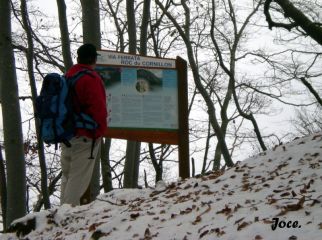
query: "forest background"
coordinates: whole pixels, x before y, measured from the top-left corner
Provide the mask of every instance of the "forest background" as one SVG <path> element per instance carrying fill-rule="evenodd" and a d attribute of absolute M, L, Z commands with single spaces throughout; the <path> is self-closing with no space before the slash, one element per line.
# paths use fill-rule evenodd
<path fill-rule="evenodd" d="M 39 123 L 34 116 L 34 100 L 40 88 L 43 76 L 49 72 L 65 72 L 75 61 L 75 51 L 84 42 L 91 42 L 98 48 L 151 56 L 173 58 L 180 56 L 188 61 L 189 105 L 189 131 L 191 176 L 224 169 L 248 157 L 300 136 L 310 134 L 321 130 L 321 101 L 319 94 L 322 90 L 321 71 L 322 37 L 322 0 L 242 0 L 189 0 L 137 0 L 78 0 L 41 1 L 37 0 L 0 0 L 0 85 L 2 117 L 1 132 L 1 146 L 3 155 L 0 162 L 2 223 L 5 230 L 14 219 L 33 211 L 39 211 L 59 204 L 60 167 L 59 152 L 53 147 L 44 146 L 39 136 Z M 93 199 L 101 192 L 107 192 L 116 188 L 132 188 L 153 186 L 160 180 L 171 181 L 177 178 L 177 146 L 108 139 L 104 140 L 91 186 Z"/>

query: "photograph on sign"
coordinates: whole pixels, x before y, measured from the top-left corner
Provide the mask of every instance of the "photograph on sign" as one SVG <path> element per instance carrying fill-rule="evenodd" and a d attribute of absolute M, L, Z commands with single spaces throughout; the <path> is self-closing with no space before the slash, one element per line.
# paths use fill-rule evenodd
<path fill-rule="evenodd" d="M 137 129 L 166 130 L 178 130 L 178 89 L 177 71 L 173 69 L 134 68 L 102 65 L 97 65 L 96 70 L 102 77 L 107 93 L 107 97 L 109 117 L 108 122 L 110 128 Z"/>

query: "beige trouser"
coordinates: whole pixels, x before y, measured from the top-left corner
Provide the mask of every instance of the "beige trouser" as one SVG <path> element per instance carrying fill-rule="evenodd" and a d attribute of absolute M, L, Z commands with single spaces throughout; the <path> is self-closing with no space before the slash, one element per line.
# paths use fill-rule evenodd
<path fill-rule="evenodd" d="M 62 169 L 61 192 L 61 204 L 68 203 L 66 204 L 79 205 L 80 203 L 80 199 L 85 192 L 89 186 L 91 180 L 96 157 L 97 156 L 100 142 L 100 139 L 96 139 L 93 154 L 94 159 L 90 159 L 91 150 L 92 144 L 92 139 L 86 137 L 80 136 L 82 137 L 74 137 L 70 142 L 72 147 L 67 147 L 63 144 L 61 144 L 61 165 Z"/>

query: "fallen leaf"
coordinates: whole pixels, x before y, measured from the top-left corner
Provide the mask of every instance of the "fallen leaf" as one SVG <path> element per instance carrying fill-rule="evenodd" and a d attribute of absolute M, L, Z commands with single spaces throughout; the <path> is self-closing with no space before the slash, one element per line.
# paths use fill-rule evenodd
<path fill-rule="evenodd" d="M 321 229 L 322 229 L 322 222 L 318 224 L 320 230 Z"/>
<path fill-rule="evenodd" d="M 293 235 L 289 237 L 288 240 L 297 240 L 297 237 Z"/>
<path fill-rule="evenodd" d="M 133 219 L 135 219 L 140 216 L 140 213 L 133 213 L 129 216 Z"/>
<path fill-rule="evenodd" d="M 239 231 L 241 230 L 250 224 L 249 222 L 242 222 L 239 226 L 238 224 L 237 231 Z"/>
<path fill-rule="evenodd" d="M 190 207 L 186 208 L 185 210 L 180 211 L 180 215 L 182 215 L 190 213 L 192 210 L 192 208 L 188 208 Z"/>
<path fill-rule="evenodd" d="M 200 223 L 202 219 L 201 216 L 197 216 L 193 223 L 191 224 L 195 225 L 199 223 L 199 221 Z"/>
<path fill-rule="evenodd" d="M 208 234 L 209 232 L 209 230 L 204 231 L 202 234 L 200 234 L 199 238 L 201 238 Z"/>
<path fill-rule="evenodd" d="M 102 237 L 110 235 L 110 232 L 106 233 L 103 232 L 99 230 L 96 231 L 92 234 L 91 239 L 96 240 L 100 239 Z"/>
<path fill-rule="evenodd" d="M 277 202 L 277 200 L 273 198 L 269 198 L 268 201 L 269 206 L 270 205 Z"/>
<path fill-rule="evenodd" d="M 216 212 L 218 214 L 222 214 L 229 215 L 229 213 L 233 210 L 227 206 L 229 205 L 225 205 L 225 208 L 220 211 Z"/>
<path fill-rule="evenodd" d="M 234 224 L 237 224 L 241 222 L 244 218 L 245 217 L 241 218 L 238 220 L 236 220 Z"/>
<path fill-rule="evenodd" d="M 241 208 L 243 207 L 239 204 L 237 204 L 234 208 L 234 212 L 235 212 L 240 208 Z"/>
<path fill-rule="evenodd" d="M 267 219 L 263 219 L 263 223 L 268 224 L 272 224 L 274 222 L 271 220 Z"/>
<path fill-rule="evenodd" d="M 322 136 L 322 135 L 318 134 L 319 135 L 316 135 L 311 139 L 314 140 L 317 138 Z"/>
<path fill-rule="evenodd" d="M 296 211 L 303 208 L 303 205 L 305 201 L 305 196 L 303 196 L 299 201 L 298 203 L 294 204 L 287 205 L 285 208 L 287 211 Z"/>
<path fill-rule="evenodd" d="M 95 224 L 94 224 L 90 225 L 90 227 L 88 229 L 89 232 L 97 230 L 96 229 L 96 228 Z"/>
<path fill-rule="evenodd" d="M 151 234 L 149 228 L 146 228 L 144 235 L 145 238 L 147 238 L 151 237 Z"/>
<path fill-rule="evenodd" d="M 246 191 L 250 190 L 250 184 L 249 183 L 244 183 L 246 184 L 243 184 L 241 192 L 242 191 Z"/>
<path fill-rule="evenodd" d="M 226 233 L 222 230 L 219 229 L 221 228 L 214 228 L 216 229 L 212 229 L 211 232 L 215 232 L 216 233 L 218 237 L 223 235 Z"/>
<path fill-rule="evenodd" d="M 287 192 L 280 194 L 281 197 L 285 197 L 290 195 L 290 193 L 288 192 Z"/>
<path fill-rule="evenodd" d="M 177 192 L 164 196 L 167 198 L 172 198 L 176 196 L 178 196 L 179 193 Z"/>
<path fill-rule="evenodd" d="M 283 191 L 283 190 L 276 189 L 272 191 L 275 193 L 279 193 Z"/>
<path fill-rule="evenodd" d="M 319 153 L 317 152 L 313 154 L 311 154 L 312 157 L 316 157 L 319 156 Z"/>

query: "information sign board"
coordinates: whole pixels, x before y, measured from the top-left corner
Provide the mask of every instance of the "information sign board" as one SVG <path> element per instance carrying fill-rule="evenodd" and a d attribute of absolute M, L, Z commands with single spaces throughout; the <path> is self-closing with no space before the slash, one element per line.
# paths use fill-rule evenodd
<path fill-rule="evenodd" d="M 99 55 L 97 61 L 97 65 L 95 69 L 101 76 L 104 82 L 107 94 L 108 112 L 108 120 L 109 134 L 115 138 L 123 138 L 133 140 L 174 144 L 178 144 L 178 131 L 179 127 L 178 104 L 178 72 L 176 68 L 176 60 L 142 56 L 110 51 L 98 51 Z"/>
<path fill-rule="evenodd" d="M 101 76 L 104 82 L 107 94 L 108 114 L 108 137 L 125 139 L 136 141 L 178 145 L 179 165 L 179 176 L 183 178 L 189 177 L 189 142 L 187 80 L 187 65 L 186 61 L 179 57 L 175 59 L 160 58 L 109 51 L 98 51 L 97 65 L 95 69 Z"/>

